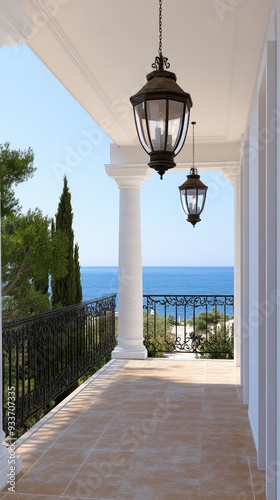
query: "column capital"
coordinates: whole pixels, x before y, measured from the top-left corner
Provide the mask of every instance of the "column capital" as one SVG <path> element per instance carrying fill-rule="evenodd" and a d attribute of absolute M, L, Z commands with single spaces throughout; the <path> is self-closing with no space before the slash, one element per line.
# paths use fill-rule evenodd
<path fill-rule="evenodd" d="M 31 35 L 35 25 L 34 20 L 27 15 L 23 7 L 20 3 L 15 0 L 11 0 L 8 2 L 5 0 L 0 0 L 0 9 L 1 13 L 0 20 L 0 47 L 4 46 L 13 45 L 19 45 L 25 42 L 30 34 Z"/>
<path fill-rule="evenodd" d="M 223 168 L 222 171 L 223 176 L 228 180 L 229 180 L 234 187 L 236 184 L 239 180 L 241 176 L 241 169 L 240 165 L 236 165 L 236 163 L 231 169 L 227 168 Z"/>
<path fill-rule="evenodd" d="M 131 165 L 127 164 L 119 165 L 107 164 L 105 166 L 106 172 L 108 176 L 115 180 L 119 187 L 126 188 L 130 188 L 141 187 L 145 180 L 149 178 L 152 173 L 151 168 L 146 165 L 132 164 Z"/>
<path fill-rule="evenodd" d="M 242 135 L 241 145 L 240 150 L 240 160 L 242 165 L 244 165 L 244 161 L 249 155 L 249 135 L 250 137 L 249 131 L 249 127 L 247 127 L 245 131 Z"/>

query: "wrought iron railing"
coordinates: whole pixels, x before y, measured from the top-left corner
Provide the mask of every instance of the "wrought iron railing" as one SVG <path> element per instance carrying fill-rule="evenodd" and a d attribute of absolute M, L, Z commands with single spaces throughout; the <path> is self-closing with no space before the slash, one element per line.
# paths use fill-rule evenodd
<path fill-rule="evenodd" d="M 13 401 L 16 427 L 20 427 L 34 414 L 60 396 L 84 375 L 111 353 L 116 344 L 115 331 L 115 295 L 105 297 L 20 320 L 10 322 L 3 325 L 3 389 L 4 428 L 7 433 L 7 419 L 9 399 L 8 394 L 13 393 Z"/>
<path fill-rule="evenodd" d="M 234 295 L 207 295 L 203 296 L 193 295 L 144 295 L 144 343 L 150 355 L 154 355 L 158 353 L 175 352 L 193 353 L 198 357 L 221 358 L 233 358 L 234 328 Z"/>

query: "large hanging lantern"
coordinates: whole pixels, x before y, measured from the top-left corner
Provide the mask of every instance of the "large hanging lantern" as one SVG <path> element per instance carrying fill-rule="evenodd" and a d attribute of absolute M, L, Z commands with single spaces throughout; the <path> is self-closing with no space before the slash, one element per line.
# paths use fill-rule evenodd
<path fill-rule="evenodd" d="M 194 127 L 197 122 L 192 122 L 193 128 L 193 165 L 191 169 L 186 181 L 179 187 L 180 193 L 181 203 L 184 211 L 188 216 L 187 220 L 191 223 L 194 227 L 196 223 L 200 221 L 200 215 L 204 209 L 208 187 L 200 180 L 200 176 L 198 175 L 198 171 L 194 164 Z"/>
<path fill-rule="evenodd" d="M 175 167 L 174 157 L 179 153 L 183 146 L 187 135 L 190 112 L 192 105 L 192 100 L 190 94 L 184 92 L 176 82 L 177 79 L 175 74 L 167 70 L 170 66 L 167 58 L 162 56 L 162 0 L 159 0 L 159 49 L 158 54 L 152 66 L 155 70 L 147 75 L 147 83 L 134 95 L 130 99 L 134 109 L 134 114 L 136 127 L 140 143 L 144 149 L 150 156 L 149 166 L 157 171 L 161 178 L 167 170 Z"/>

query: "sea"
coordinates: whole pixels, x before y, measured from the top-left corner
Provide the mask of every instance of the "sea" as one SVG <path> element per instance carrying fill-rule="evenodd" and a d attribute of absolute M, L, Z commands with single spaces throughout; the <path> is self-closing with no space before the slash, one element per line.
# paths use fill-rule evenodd
<path fill-rule="evenodd" d="M 234 267 L 228 267 L 148 267 L 143 267 L 143 295 L 150 295 L 234 295 Z M 87 267 L 85 266 L 81 268 L 81 277 L 83 293 L 83 301 L 86 301 L 98 298 L 118 292 L 118 267 Z M 124 280 L 130 278 L 123 276 Z"/>

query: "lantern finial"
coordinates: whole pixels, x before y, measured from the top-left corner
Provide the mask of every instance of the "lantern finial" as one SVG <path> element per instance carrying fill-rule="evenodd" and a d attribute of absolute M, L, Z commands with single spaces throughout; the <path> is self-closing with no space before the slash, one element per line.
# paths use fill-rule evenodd
<path fill-rule="evenodd" d="M 153 64 L 152 63 L 152 68 L 162 71 L 165 69 L 163 68 L 169 69 L 170 67 L 170 63 L 168 62 L 168 58 L 164 57 L 162 53 L 162 0 L 159 0 L 159 41 L 158 56 L 155 57 L 155 60 Z"/>

